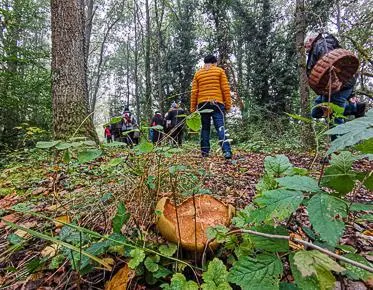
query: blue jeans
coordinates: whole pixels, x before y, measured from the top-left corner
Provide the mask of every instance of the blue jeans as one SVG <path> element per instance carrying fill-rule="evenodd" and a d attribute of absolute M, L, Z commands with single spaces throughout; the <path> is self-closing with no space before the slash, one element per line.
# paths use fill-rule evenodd
<path fill-rule="evenodd" d="M 344 108 L 344 114 L 345 116 L 350 115 L 356 113 L 356 105 L 354 104 L 350 104 L 347 99 L 351 94 L 353 90 L 353 88 L 349 88 L 351 89 L 346 89 L 335 93 L 331 95 L 330 102 L 334 104 Z M 311 116 L 314 118 L 322 118 L 324 113 L 321 107 L 314 107 L 311 112 Z M 326 96 L 319 96 L 315 99 L 314 104 L 317 105 L 326 102 L 328 102 L 328 97 Z M 340 124 L 344 123 L 344 119 L 342 118 L 335 118 L 334 121 L 335 124 Z"/>
<path fill-rule="evenodd" d="M 219 103 L 203 102 L 198 105 L 198 110 L 210 109 L 214 111 L 210 113 L 201 113 L 201 120 L 202 124 L 201 135 L 201 154 L 205 155 L 209 154 L 210 148 L 210 137 L 211 117 L 218 135 L 220 145 L 224 153 L 231 152 L 231 148 L 229 143 L 225 135 L 224 119 L 224 115 L 225 109 L 224 105 Z"/>

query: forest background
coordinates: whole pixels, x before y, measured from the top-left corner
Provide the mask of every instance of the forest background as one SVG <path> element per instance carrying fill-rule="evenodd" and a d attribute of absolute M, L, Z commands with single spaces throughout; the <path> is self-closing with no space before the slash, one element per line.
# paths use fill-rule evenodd
<path fill-rule="evenodd" d="M 281 1 L 260 0 L 256 1 L 193 1 L 189 0 L 167 1 L 104 1 L 86 0 L 85 5 L 85 31 L 89 110 L 101 137 L 101 126 L 113 116 L 120 115 L 125 106 L 129 106 L 141 121 L 147 124 L 155 110 L 167 111 L 173 100 L 179 101 L 189 109 L 190 87 L 194 72 L 201 64 L 201 59 L 208 53 L 218 54 L 220 66 L 224 67 L 229 77 L 235 106 L 233 117 L 229 124 L 235 132 L 233 140 L 254 142 L 292 139 L 298 148 L 311 142 L 312 138 L 292 122 L 284 112 L 309 116 L 313 93 L 305 86 L 301 87 L 305 56 L 302 44 L 307 33 L 324 31 L 334 33 L 344 47 L 355 52 L 361 61 L 357 91 L 358 95 L 369 99 L 372 95 L 371 39 L 372 17 L 369 1 Z M 51 60 L 51 26 L 49 1 L 40 0 L 2 0 L 0 10 L 1 23 L 0 48 L 2 57 L 0 77 L 0 144 L 3 149 L 25 139 L 45 139 L 52 133 Z M 299 138 L 301 132 L 305 135 L 303 139 Z"/>

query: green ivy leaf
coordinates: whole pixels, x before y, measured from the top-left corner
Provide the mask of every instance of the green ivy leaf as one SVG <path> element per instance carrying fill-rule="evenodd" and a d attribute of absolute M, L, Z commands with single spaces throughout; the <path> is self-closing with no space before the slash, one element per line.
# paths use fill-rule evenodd
<path fill-rule="evenodd" d="M 352 265 L 351 264 L 342 262 L 343 266 L 346 268 L 346 272 L 343 274 L 346 274 L 349 278 L 353 280 L 357 280 L 368 281 L 368 280 L 373 278 L 373 274 L 365 270 Z M 357 254 L 350 253 L 343 256 L 347 258 L 365 265 L 371 267 L 373 267 L 373 265 L 370 263 L 363 257 Z"/>
<path fill-rule="evenodd" d="M 145 252 L 141 249 L 137 248 L 130 251 L 130 256 L 133 258 L 128 262 L 128 266 L 132 269 L 134 269 L 139 266 L 142 261 L 143 263 L 145 256 Z"/>
<path fill-rule="evenodd" d="M 168 257 L 171 257 L 176 253 L 177 249 L 177 245 L 172 243 L 170 243 L 166 245 L 161 245 L 159 248 L 160 253 Z"/>
<path fill-rule="evenodd" d="M 203 273 L 202 277 L 203 277 L 204 282 L 202 285 L 202 289 L 209 290 L 228 290 L 232 289 L 227 280 L 228 274 L 226 267 L 222 261 L 217 258 L 215 258 L 208 264 L 208 268 L 207 271 Z"/>
<path fill-rule="evenodd" d="M 153 255 L 155 256 L 150 256 L 146 257 L 145 262 L 144 260 L 144 265 L 148 271 L 153 272 L 154 272 L 158 271 L 159 267 L 158 262 L 159 264 L 160 258 L 158 255 Z"/>
<path fill-rule="evenodd" d="M 198 131 L 200 130 L 202 125 L 201 124 L 201 117 L 199 113 L 198 112 L 194 112 L 186 117 L 186 123 L 189 128 L 194 131 Z"/>
<path fill-rule="evenodd" d="M 184 275 L 180 273 L 175 273 L 172 277 L 170 285 L 166 284 L 162 284 L 161 287 L 162 288 L 168 290 L 198 290 L 198 285 L 196 282 L 192 281 L 186 281 L 186 279 Z"/>
<path fill-rule="evenodd" d="M 80 163 L 84 163 L 89 162 L 94 160 L 102 155 L 102 151 L 97 149 L 89 149 L 79 152 L 78 153 L 78 160 Z"/>
<path fill-rule="evenodd" d="M 246 256 L 240 257 L 238 261 L 234 263 L 229 273 L 228 277 L 228 281 L 238 285 L 244 290 L 255 290 L 259 289 L 264 290 L 272 290 L 279 289 L 279 284 L 280 280 L 279 278 L 283 271 L 281 260 L 277 256 L 266 254 L 259 254 L 254 258 Z"/>
<path fill-rule="evenodd" d="M 130 214 L 127 211 L 123 203 L 124 202 L 120 202 L 117 207 L 117 212 L 115 216 L 112 221 L 113 227 L 113 232 L 116 233 L 120 233 L 123 226 L 129 219 L 130 218 Z"/>
<path fill-rule="evenodd" d="M 342 135 L 337 138 L 332 142 L 327 154 L 330 154 L 343 149 L 349 146 L 355 145 L 361 141 L 366 140 L 373 138 L 373 129 L 372 125 L 373 121 L 373 111 L 372 109 L 367 112 L 365 117 L 357 118 L 353 120 L 337 126 L 325 132 L 325 134 L 334 135 Z"/>
<path fill-rule="evenodd" d="M 316 193 L 321 192 L 321 190 L 318 185 L 318 182 L 314 179 L 310 177 L 306 176 L 300 176 L 294 175 L 296 176 L 288 176 L 276 179 L 280 186 L 285 188 L 299 191 Z"/>
<path fill-rule="evenodd" d="M 297 191 L 282 189 L 275 189 L 277 190 L 266 191 L 261 195 L 253 201 L 260 207 L 255 211 L 253 211 L 251 216 L 256 223 L 264 221 L 268 222 L 274 219 L 282 220 L 288 218 L 298 207 L 301 203 L 303 199 L 303 195 L 301 192 Z"/>
<path fill-rule="evenodd" d="M 36 148 L 43 149 L 49 149 L 55 146 L 61 142 L 62 141 L 56 140 L 58 141 L 41 141 L 37 142 L 36 147 Z"/>
<path fill-rule="evenodd" d="M 346 270 L 333 260 L 326 255 L 316 250 L 310 251 L 298 251 L 294 256 L 294 263 L 302 275 L 303 277 L 316 276 L 319 281 L 320 289 L 324 290 L 334 289 L 335 279 L 331 271 L 337 272 L 338 273 Z"/>
<path fill-rule="evenodd" d="M 264 163 L 265 171 L 268 174 L 272 176 L 278 177 L 286 175 L 291 174 L 293 166 L 285 155 L 281 154 L 282 155 L 277 155 L 273 157 L 269 156 L 268 156 L 264 159 Z"/>
<path fill-rule="evenodd" d="M 324 240 L 334 247 L 342 235 L 345 227 L 345 223 L 341 219 L 347 216 L 347 204 L 342 200 L 327 194 L 317 194 L 310 199 L 307 209 L 309 214 L 310 221 L 314 228 L 316 232 L 320 234 L 321 239 Z"/>

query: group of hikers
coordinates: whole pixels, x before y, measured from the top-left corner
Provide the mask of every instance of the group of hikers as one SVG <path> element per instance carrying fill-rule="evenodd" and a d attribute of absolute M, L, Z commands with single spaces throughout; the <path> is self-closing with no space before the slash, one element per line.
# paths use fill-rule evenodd
<path fill-rule="evenodd" d="M 217 58 L 213 55 L 209 55 L 204 58 L 204 66 L 196 72 L 193 79 L 190 103 L 190 112 L 200 111 L 202 125 L 200 139 L 200 148 L 202 157 L 208 157 L 210 153 L 210 129 L 212 120 L 218 136 L 219 142 L 223 155 L 227 159 L 232 159 L 232 152 L 225 126 L 225 114 L 231 110 L 231 93 L 227 77 L 225 71 L 221 68 L 217 66 Z M 318 119 L 323 118 L 328 118 L 333 119 L 335 124 L 340 124 L 344 122 L 344 118 L 336 117 L 334 118 L 327 105 L 323 104 L 330 102 L 344 109 L 344 116 L 354 115 L 356 118 L 364 116 L 366 109 L 366 103 L 358 102 L 354 92 L 354 87 L 357 79 L 355 75 L 351 75 L 351 79 L 346 82 L 337 90 L 330 94 L 318 96 L 315 101 L 315 105 L 312 109 L 311 116 Z M 161 142 L 167 138 L 174 144 L 180 146 L 182 145 L 185 115 L 185 111 L 174 101 L 169 110 L 164 117 L 159 111 L 155 112 L 150 125 L 155 129 L 151 129 L 150 138 L 152 142 L 156 144 Z M 332 34 L 319 34 L 308 38 L 305 43 L 305 47 L 307 54 L 307 75 L 309 76 L 315 66 L 320 59 L 331 51 L 340 47 L 338 40 Z M 116 141 L 116 139 L 123 141 L 131 145 L 139 142 L 134 130 L 137 126 L 136 120 L 132 116 L 126 107 L 121 122 L 105 129 L 105 136 L 109 143 L 112 135 Z M 163 130 L 160 129 L 162 125 Z"/>
<path fill-rule="evenodd" d="M 182 146 L 183 134 L 185 123 L 184 121 L 185 117 L 185 112 L 177 102 L 173 102 L 167 113 L 163 117 L 160 111 L 156 111 L 150 123 L 151 128 L 149 136 L 151 141 L 155 144 L 159 144 L 165 140 L 169 140 L 172 145 Z M 131 147 L 139 143 L 139 127 L 135 117 L 133 116 L 128 107 L 126 107 L 119 122 L 110 125 L 106 125 L 104 131 L 104 136 L 108 143 L 115 141 L 123 142 L 127 144 Z"/>

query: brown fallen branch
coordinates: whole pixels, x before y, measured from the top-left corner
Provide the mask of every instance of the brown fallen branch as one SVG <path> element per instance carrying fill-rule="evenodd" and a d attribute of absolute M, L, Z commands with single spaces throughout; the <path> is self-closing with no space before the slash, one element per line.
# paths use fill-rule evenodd
<path fill-rule="evenodd" d="M 277 235 L 264 233 L 251 230 L 238 229 L 236 230 L 232 230 L 226 234 L 228 235 L 237 234 L 242 234 L 246 233 L 273 239 L 277 239 L 290 240 L 304 245 L 310 248 L 315 249 L 327 255 L 339 260 L 343 261 L 352 265 L 373 273 L 373 268 L 358 262 L 352 260 L 340 255 L 334 253 L 330 251 L 318 246 L 306 241 L 300 239 L 294 238 L 289 237 L 291 236 Z M 215 239 L 207 240 L 203 254 L 202 259 L 202 269 L 205 265 L 205 256 L 208 245 Z"/>

